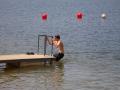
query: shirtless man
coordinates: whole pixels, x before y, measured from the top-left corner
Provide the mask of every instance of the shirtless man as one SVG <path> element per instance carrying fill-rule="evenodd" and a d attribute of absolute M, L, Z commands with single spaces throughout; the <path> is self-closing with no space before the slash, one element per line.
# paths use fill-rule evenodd
<path fill-rule="evenodd" d="M 51 40 L 47 39 L 49 44 L 52 45 L 52 44 L 56 47 L 57 51 L 53 56 L 56 57 L 56 61 L 58 61 L 62 58 L 64 57 L 64 47 L 63 43 L 60 39 L 60 35 L 56 35 L 53 39 L 54 40 L 49 41 Z"/>

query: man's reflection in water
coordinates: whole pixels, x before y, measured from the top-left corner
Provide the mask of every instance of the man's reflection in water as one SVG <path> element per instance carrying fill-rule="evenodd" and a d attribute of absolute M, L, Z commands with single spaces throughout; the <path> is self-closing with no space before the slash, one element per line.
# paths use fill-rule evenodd
<path fill-rule="evenodd" d="M 51 67 L 51 70 L 49 67 L 50 70 L 49 71 L 47 70 L 49 72 L 44 73 L 43 79 L 44 77 L 44 81 L 43 84 L 44 82 L 44 86 L 45 88 L 43 89 L 48 90 L 62 90 L 63 89 L 62 86 L 64 79 L 63 80 L 64 72 L 64 63 L 58 62 L 60 63 L 58 63 Z"/>
<path fill-rule="evenodd" d="M 62 90 L 62 84 L 64 80 L 63 78 L 64 74 L 64 64 L 59 62 L 60 63 L 56 64 L 55 68 L 52 74 L 53 78 L 52 76 L 53 81 L 52 81 L 54 89 L 56 90 L 60 89 L 58 90 Z"/>

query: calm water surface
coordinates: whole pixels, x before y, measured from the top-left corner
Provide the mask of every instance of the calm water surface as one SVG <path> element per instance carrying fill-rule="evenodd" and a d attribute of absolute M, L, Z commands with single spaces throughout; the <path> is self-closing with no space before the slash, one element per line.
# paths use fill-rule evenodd
<path fill-rule="evenodd" d="M 20 0 L 0 0 L 0 54 L 6 54 L 25 53 L 31 51 L 37 53 L 37 38 L 38 34 L 47 34 L 51 35 L 60 34 L 65 46 L 65 56 L 61 62 L 57 64 L 51 66 L 47 65 L 28 66 L 19 68 L 6 68 L 5 64 L 0 64 L 0 90 L 120 90 L 120 5 L 120 1 L 118 0 L 69 0 L 24 0 L 26 1 Z M 78 11 L 82 11 L 84 14 L 83 20 L 80 22 L 77 21 L 74 14 Z M 48 20 L 43 22 L 39 16 L 43 12 L 48 12 Z M 104 21 L 100 16 L 103 13 L 106 13 L 107 17 Z"/>

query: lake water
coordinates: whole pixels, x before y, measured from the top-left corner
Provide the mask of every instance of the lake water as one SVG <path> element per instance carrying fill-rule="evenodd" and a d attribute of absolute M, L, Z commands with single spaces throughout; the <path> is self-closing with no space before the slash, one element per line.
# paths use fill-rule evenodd
<path fill-rule="evenodd" d="M 0 0 L 0 54 L 8 54 L 25 53 L 29 51 L 37 53 L 37 42 L 38 34 L 44 34 L 51 35 L 60 34 L 65 47 L 65 56 L 60 63 L 51 66 L 47 65 L 47 66 L 42 65 L 38 66 L 32 66 L 17 68 L 6 68 L 4 64 L 0 64 L 0 90 L 120 90 L 120 5 L 120 0 L 24 0 L 26 1 L 20 0 Z M 77 11 L 83 12 L 84 16 L 82 21 L 76 21 L 75 15 Z M 47 21 L 41 21 L 40 14 L 44 12 L 48 12 L 48 17 Z M 106 13 L 107 17 L 104 21 L 101 17 L 100 17 L 102 13 Z"/>

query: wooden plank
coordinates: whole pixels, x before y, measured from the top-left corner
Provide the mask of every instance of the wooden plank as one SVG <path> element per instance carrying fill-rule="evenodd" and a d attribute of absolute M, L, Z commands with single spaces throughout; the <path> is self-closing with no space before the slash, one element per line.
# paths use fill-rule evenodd
<path fill-rule="evenodd" d="M 47 60 L 47 59 L 51 60 L 52 59 L 56 59 L 52 56 L 48 55 L 43 56 L 45 55 L 40 55 L 36 54 L 32 55 L 22 54 L 16 54 L 14 55 L 0 55 L 0 63 L 7 62 L 24 62 L 31 61 L 35 60 L 33 61 Z"/>

